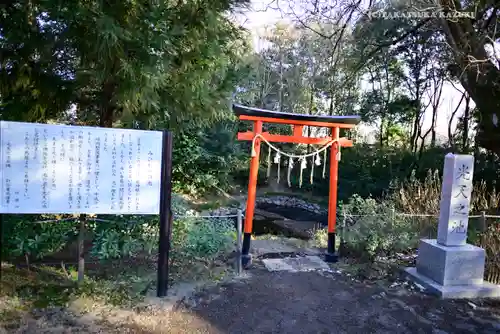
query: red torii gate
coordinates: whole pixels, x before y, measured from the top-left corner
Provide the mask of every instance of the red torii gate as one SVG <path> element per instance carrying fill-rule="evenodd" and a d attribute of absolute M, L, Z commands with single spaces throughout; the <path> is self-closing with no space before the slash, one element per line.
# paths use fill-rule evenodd
<path fill-rule="evenodd" d="M 233 105 L 233 110 L 240 120 L 253 122 L 253 131 L 241 132 L 236 136 L 238 140 L 252 141 L 254 146 L 250 166 L 248 193 L 245 216 L 242 252 L 242 263 L 245 268 L 252 260 L 249 254 L 255 205 L 257 180 L 259 164 L 261 137 L 270 142 L 279 142 L 324 145 L 331 143 L 329 190 L 328 221 L 328 247 L 325 257 L 327 262 L 336 262 L 339 256 L 335 253 L 337 192 L 339 151 L 341 147 L 353 147 L 352 141 L 346 138 L 340 138 L 340 129 L 350 129 L 356 126 L 360 121 L 360 116 L 321 116 L 286 113 L 247 107 L 239 105 Z M 293 132 L 292 136 L 271 134 L 263 131 L 263 122 L 293 125 Z M 331 129 L 331 136 L 320 138 L 303 137 L 303 126 L 327 127 Z"/>

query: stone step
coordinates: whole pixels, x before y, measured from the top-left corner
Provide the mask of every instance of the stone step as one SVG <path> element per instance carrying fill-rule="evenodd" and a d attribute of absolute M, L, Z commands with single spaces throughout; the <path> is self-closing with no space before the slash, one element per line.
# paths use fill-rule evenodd
<path fill-rule="evenodd" d="M 271 253 L 271 254 L 278 253 L 291 253 L 298 252 L 299 249 L 290 245 L 286 244 L 281 240 L 256 239 L 258 240 L 252 240 L 251 245 L 251 250 L 253 255 L 260 256 L 265 255 Z"/>
<path fill-rule="evenodd" d="M 322 227 L 320 223 L 313 221 L 298 221 L 285 219 L 283 220 L 276 220 L 270 223 L 275 225 L 282 229 L 299 238 L 310 239 L 314 236 L 314 232 Z"/>
<path fill-rule="evenodd" d="M 278 214 L 260 209 L 257 209 L 257 207 L 254 211 L 254 219 L 257 220 L 282 220 L 286 219 L 286 218 Z"/>
<path fill-rule="evenodd" d="M 317 256 L 305 256 L 301 257 L 290 257 L 278 259 L 266 259 L 262 260 L 265 266 L 268 271 L 277 271 L 300 272 L 323 271 L 331 271 L 330 267 L 322 260 Z"/>

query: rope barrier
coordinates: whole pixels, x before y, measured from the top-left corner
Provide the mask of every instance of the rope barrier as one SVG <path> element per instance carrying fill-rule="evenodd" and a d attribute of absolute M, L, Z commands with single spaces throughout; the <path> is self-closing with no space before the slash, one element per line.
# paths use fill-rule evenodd
<path fill-rule="evenodd" d="M 411 214 L 399 213 L 395 213 L 396 216 L 414 217 L 432 217 L 436 218 L 440 216 L 439 215 L 427 214 Z"/>
<path fill-rule="evenodd" d="M 232 215 L 216 215 L 210 216 L 212 215 L 198 216 L 175 216 L 174 214 L 174 218 L 231 218 L 238 217 L 238 215 L 236 214 Z"/>
<path fill-rule="evenodd" d="M 404 213 L 382 214 L 378 214 L 360 215 L 343 213 L 339 212 L 339 215 L 342 215 L 347 218 L 353 217 L 371 217 L 396 216 L 405 217 L 438 218 L 440 214 L 410 214 Z M 186 215 L 174 215 L 174 219 L 183 219 L 188 218 L 199 219 L 222 218 L 235 218 L 239 216 L 236 214 L 229 214 L 227 215 L 204 215 L 200 216 Z M 50 220 L 36 221 L 31 223 L 40 223 L 61 222 L 73 220 L 78 220 L 78 218 L 72 217 L 70 218 L 54 219 Z M 481 218 L 500 219 L 500 215 L 469 215 L 468 218 L 476 219 Z M 108 220 L 97 218 L 89 217 L 88 220 L 91 221 L 104 222 L 108 222 L 112 223 L 117 221 L 115 220 Z M 140 223 L 140 221 L 128 221 L 131 223 Z"/>
<path fill-rule="evenodd" d="M 389 215 L 408 217 L 420 217 L 435 218 L 439 218 L 439 214 L 415 214 L 399 213 L 395 213 L 393 214 L 377 214 L 361 215 L 349 214 L 345 214 L 346 217 L 363 217 L 384 216 L 391 216 Z M 469 215 L 468 218 L 474 218 L 472 219 L 483 218 L 500 219 L 500 215 Z"/>

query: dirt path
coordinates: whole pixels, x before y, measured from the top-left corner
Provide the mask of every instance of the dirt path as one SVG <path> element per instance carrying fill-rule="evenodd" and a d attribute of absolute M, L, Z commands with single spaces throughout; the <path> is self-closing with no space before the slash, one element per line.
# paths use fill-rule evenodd
<path fill-rule="evenodd" d="M 344 273 L 326 272 L 289 272 L 285 271 L 271 272 L 261 266 L 250 270 L 246 278 L 235 279 L 206 288 L 183 302 L 175 311 L 149 306 L 103 312 L 91 307 L 92 313 L 79 315 L 70 308 L 50 308 L 36 311 L 22 321 L 24 325 L 14 330 L 0 331 L 0 333 L 121 333 L 187 333 L 235 334 L 240 333 L 418 333 L 426 334 L 467 333 L 500 333 L 500 312 L 484 307 L 478 302 L 471 304 L 466 301 L 446 301 L 411 291 L 401 286 L 392 287 L 386 282 L 368 284 L 354 281 Z"/>
<path fill-rule="evenodd" d="M 98 304 L 92 299 L 80 299 L 65 307 L 52 307 L 33 310 L 21 318 L 18 325 L 4 330 L 0 327 L 0 333 L 86 333 L 166 333 L 211 333 L 215 334 L 252 333 L 419 333 L 427 334 L 466 333 L 500 333 L 500 300 L 494 307 L 483 301 L 459 301 L 441 300 L 415 291 L 401 282 L 392 283 L 382 279 L 375 281 L 358 281 L 353 275 L 338 269 L 343 268 L 339 262 L 332 270 L 316 256 L 277 256 L 275 252 L 286 252 L 286 249 L 268 241 L 255 250 L 257 254 L 263 253 L 255 262 L 252 268 L 239 278 L 229 278 L 225 281 L 205 288 L 172 309 L 178 299 L 161 299 L 153 298 L 131 308 L 116 308 Z M 185 289 L 179 289 L 179 296 L 189 296 L 194 287 L 187 283 Z M 265 260 L 266 265 L 280 271 L 269 271 L 264 265 Z M 312 268 L 320 268 L 314 271 L 300 272 Z M 0 309 L 4 306 L 0 299 Z"/>
<path fill-rule="evenodd" d="M 223 284 L 202 291 L 179 309 L 170 324 L 169 333 L 437 333 L 500 333 L 500 315 L 494 313 L 489 309 L 478 307 L 465 301 L 449 301 L 441 300 L 399 287 L 391 288 L 387 285 L 359 283 L 342 274 L 310 272 L 270 272 L 261 267 L 251 270 L 251 277 L 245 280 Z"/>

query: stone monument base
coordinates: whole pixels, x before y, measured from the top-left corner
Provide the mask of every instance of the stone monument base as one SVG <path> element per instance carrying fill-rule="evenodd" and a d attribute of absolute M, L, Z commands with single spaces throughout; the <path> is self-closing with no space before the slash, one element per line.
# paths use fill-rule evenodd
<path fill-rule="evenodd" d="M 412 281 L 421 285 L 430 293 L 444 299 L 459 299 L 463 298 L 467 299 L 484 298 L 500 298 L 500 286 L 487 282 L 483 282 L 482 284 L 472 285 L 466 285 L 444 286 L 417 272 L 416 267 L 409 267 L 404 269 Z"/>
<path fill-rule="evenodd" d="M 484 249 L 468 244 L 460 246 L 445 246 L 437 243 L 436 239 L 422 239 L 420 243 L 416 267 L 404 269 L 411 278 L 425 287 L 430 293 L 435 294 L 443 298 L 500 298 L 500 286 L 483 281 L 485 260 L 485 253 Z"/>

